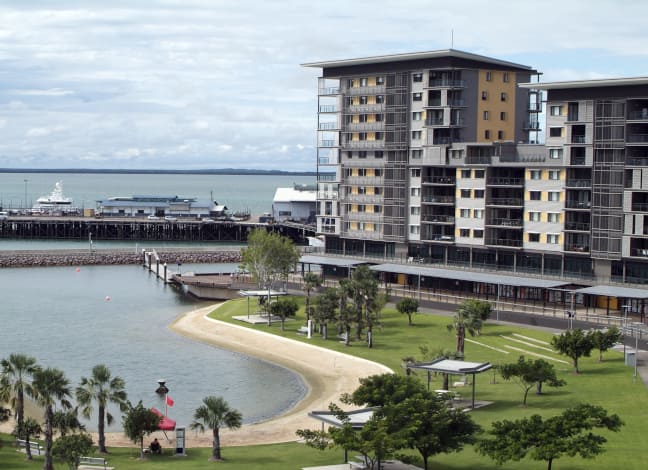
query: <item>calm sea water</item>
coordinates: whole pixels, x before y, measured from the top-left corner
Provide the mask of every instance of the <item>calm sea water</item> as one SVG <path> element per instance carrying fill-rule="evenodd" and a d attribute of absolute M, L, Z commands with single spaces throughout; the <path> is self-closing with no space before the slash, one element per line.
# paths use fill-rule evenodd
<path fill-rule="evenodd" d="M 95 208 L 97 200 L 114 196 L 151 195 L 175 195 L 209 200 L 210 197 L 227 206 L 231 212 L 248 210 L 255 216 L 271 210 L 273 197 L 277 187 L 288 187 L 294 184 L 315 184 L 315 177 L 291 176 L 238 175 L 195 175 L 173 174 L 115 174 L 33 173 L 0 173 L 0 206 L 7 208 L 31 207 L 38 197 L 49 194 L 53 189 L 56 181 L 63 181 L 63 189 L 66 196 L 73 198 L 75 205 L 82 208 Z"/>
<path fill-rule="evenodd" d="M 271 417 L 290 407 L 305 395 L 306 387 L 297 375 L 283 368 L 239 354 L 196 343 L 170 332 L 167 327 L 179 314 L 204 305 L 159 282 L 139 266 L 76 267 L 0 269 L 0 357 L 6 357 L 13 352 L 21 352 L 35 356 L 41 364 L 63 369 L 75 386 L 82 376 L 87 376 L 95 364 L 104 363 L 125 379 L 130 400 L 163 409 L 165 405 L 154 392 L 158 379 L 165 378 L 175 405 L 168 413 L 181 425 L 190 423 L 193 412 L 206 395 L 221 395 L 244 415 L 244 422 L 254 422 Z M 96 200 L 112 196 L 140 194 L 169 194 L 208 199 L 210 195 L 233 211 L 249 209 L 254 215 L 269 211 L 276 187 L 314 183 L 311 177 L 273 176 L 37 174 L 0 173 L 0 204 L 6 207 L 30 206 L 38 197 L 49 193 L 58 179 L 63 181 L 65 194 L 74 199 L 75 205 L 94 208 Z M 86 248 L 88 242 L 61 240 L 0 240 L 0 250 Z M 187 243 L 97 241 L 96 248 L 130 247 L 137 251 L 144 246 L 192 246 Z M 235 269 L 237 265 L 184 265 L 182 271 L 223 272 Z M 119 429 L 120 419 L 111 429 Z M 93 419 L 88 425 L 91 430 L 95 424 Z"/>

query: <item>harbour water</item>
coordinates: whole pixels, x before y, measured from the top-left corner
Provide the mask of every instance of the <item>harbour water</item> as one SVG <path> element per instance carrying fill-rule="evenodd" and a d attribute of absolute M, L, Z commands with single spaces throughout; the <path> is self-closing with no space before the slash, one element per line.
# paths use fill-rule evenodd
<path fill-rule="evenodd" d="M 2 307 L 0 311 L 0 358 L 16 351 L 32 355 L 43 365 L 56 367 L 65 371 L 73 386 L 97 364 L 104 363 L 116 374 L 125 379 L 130 401 L 164 409 L 164 402 L 154 393 L 159 378 L 165 378 L 175 405 L 168 412 L 180 425 L 190 423 L 193 412 L 206 395 L 223 396 L 232 406 L 242 412 L 246 423 L 267 419 L 289 408 L 306 394 L 306 387 L 299 376 L 273 364 L 191 341 L 169 331 L 167 326 L 183 312 L 206 305 L 160 283 L 139 266 L 49 267 L 0 269 L 0 285 L 2 289 Z M 269 211 L 276 187 L 313 183 L 312 178 L 286 176 L 152 175 L 18 174 L 0 173 L 0 190 L 2 202 L 20 206 L 27 193 L 27 202 L 49 192 L 56 180 L 63 180 L 65 194 L 72 197 L 77 205 L 94 206 L 94 200 L 110 196 L 140 194 L 174 194 L 209 198 L 212 190 L 214 198 L 232 210 L 249 210 L 254 214 Z M 85 248 L 88 242 L 35 240 L 0 240 L 0 250 L 35 250 Z M 114 247 L 139 249 L 146 245 L 138 242 L 99 241 L 97 249 Z M 236 265 L 187 266 L 181 269 L 218 272 L 236 269 Z M 145 246 L 186 246 L 190 243 L 156 243 Z M 121 422 L 118 418 L 110 430 L 119 430 Z M 93 420 L 88 423 L 89 430 L 95 427 Z"/>

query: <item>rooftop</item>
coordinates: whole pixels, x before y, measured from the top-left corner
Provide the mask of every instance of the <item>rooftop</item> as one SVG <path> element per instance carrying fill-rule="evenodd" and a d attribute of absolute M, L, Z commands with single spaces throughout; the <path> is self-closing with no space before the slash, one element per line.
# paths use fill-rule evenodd
<path fill-rule="evenodd" d="M 568 89 L 579 88 L 592 88 L 624 86 L 635 85 L 648 85 L 648 77 L 629 77 L 625 78 L 619 78 L 599 79 L 587 80 L 567 81 L 536 83 L 520 83 L 519 86 L 523 88 L 528 88 L 546 90 Z"/>

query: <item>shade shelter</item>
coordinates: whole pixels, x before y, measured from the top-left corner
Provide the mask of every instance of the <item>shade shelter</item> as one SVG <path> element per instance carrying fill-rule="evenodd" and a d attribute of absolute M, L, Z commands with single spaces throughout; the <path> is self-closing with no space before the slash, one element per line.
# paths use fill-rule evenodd
<path fill-rule="evenodd" d="M 349 423 L 353 429 L 361 429 L 372 417 L 376 409 L 377 408 L 372 407 L 350 411 L 343 413 L 349 418 Z M 341 427 L 344 425 L 343 421 L 338 418 L 336 414 L 330 411 L 314 411 L 309 412 L 309 416 L 319 420 L 322 422 L 322 429 L 324 428 L 324 424 L 328 424 L 332 426 Z"/>
<path fill-rule="evenodd" d="M 487 371 L 493 367 L 489 362 L 483 363 L 459 361 L 442 358 L 438 358 L 433 361 L 424 363 L 415 363 L 407 366 L 408 369 L 418 369 L 427 371 L 427 376 L 428 380 L 427 384 L 429 389 L 431 378 L 431 372 L 436 372 L 454 375 L 472 375 L 472 389 L 471 408 L 475 408 L 475 380 L 476 374 Z"/>
<path fill-rule="evenodd" d="M 250 316 L 250 298 L 253 297 L 257 298 L 257 301 L 260 298 L 264 298 L 270 301 L 272 297 L 286 296 L 287 292 L 283 291 L 279 291 L 268 289 L 266 290 L 240 290 L 239 295 L 247 298 L 247 313 L 248 319 Z"/>

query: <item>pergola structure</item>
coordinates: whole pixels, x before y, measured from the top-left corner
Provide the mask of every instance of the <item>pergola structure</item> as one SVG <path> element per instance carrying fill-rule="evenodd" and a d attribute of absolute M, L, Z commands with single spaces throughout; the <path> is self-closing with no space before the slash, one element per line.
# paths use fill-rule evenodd
<path fill-rule="evenodd" d="M 472 375 L 472 393 L 471 408 L 474 409 L 475 405 L 475 380 L 476 374 L 489 370 L 494 366 L 488 362 L 484 363 L 468 362 L 456 360 L 452 360 L 443 358 L 438 358 L 433 361 L 424 363 L 415 363 L 407 366 L 408 369 L 418 369 L 427 371 L 427 385 L 429 390 L 431 378 L 431 372 L 436 372 L 454 375 Z"/>
<path fill-rule="evenodd" d="M 247 298 L 247 313 L 248 319 L 250 316 L 250 297 L 261 298 L 266 298 L 269 302 L 273 296 L 275 297 L 284 296 L 288 293 L 284 291 L 279 291 L 267 289 L 268 290 L 240 290 L 239 295 Z"/>

